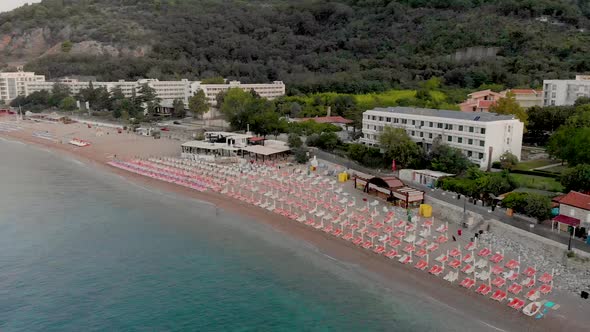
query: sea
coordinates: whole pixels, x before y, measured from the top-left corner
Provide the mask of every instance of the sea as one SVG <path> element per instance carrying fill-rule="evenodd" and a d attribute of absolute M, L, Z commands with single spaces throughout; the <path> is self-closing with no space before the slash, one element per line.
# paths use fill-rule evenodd
<path fill-rule="evenodd" d="M 334 259 L 309 243 L 296 239 L 265 224 L 221 210 L 210 204 L 170 193 L 140 186 L 94 166 L 29 145 L 0 139 L 0 331 L 367 331 L 477 331 L 488 329 L 475 320 L 470 320 L 442 304 L 420 295 L 416 290 L 386 285 L 356 265 Z"/>

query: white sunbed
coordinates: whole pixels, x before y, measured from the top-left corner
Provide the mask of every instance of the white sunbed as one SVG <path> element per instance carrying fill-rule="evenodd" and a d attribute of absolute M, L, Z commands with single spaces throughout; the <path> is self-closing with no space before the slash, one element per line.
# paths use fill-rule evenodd
<path fill-rule="evenodd" d="M 487 266 L 487 260 L 481 259 L 477 262 L 476 262 L 474 266 L 478 268 L 483 268 Z"/>
<path fill-rule="evenodd" d="M 411 243 L 415 241 L 416 237 L 414 234 L 412 234 L 408 236 L 403 240 L 406 242 Z"/>

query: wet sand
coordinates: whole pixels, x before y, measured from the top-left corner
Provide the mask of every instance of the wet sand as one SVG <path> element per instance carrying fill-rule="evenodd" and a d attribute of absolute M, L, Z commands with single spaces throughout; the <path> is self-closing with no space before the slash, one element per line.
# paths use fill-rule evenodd
<path fill-rule="evenodd" d="M 134 157 L 163 156 L 179 156 L 181 142 L 163 138 L 158 140 L 125 133 L 119 134 L 113 129 L 102 129 L 103 133 L 97 136 L 96 129 L 79 124 L 66 125 L 20 121 L 21 130 L 10 132 L 0 132 L 1 136 L 40 146 L 75 158 L 85 163 L 119 175 L 135 183 L 182 195 L 211 203 L 225 210 L 268 225 L 279 231 L 306 242 L 314 246 L 323 253 L 350 265 L 360 267 L 366 275 L 385 287 L 396 289 L 402 288 L 429 302 L 437 303 L 460 314 L 471 320 L 475 319 L 481 323 L 481 330 L 500 331 L 556 331 L 560 329 L 573 329 L 586 330 L 589 321 L 582 308 L 581 313 L 551 312 L 541 320 L 534 320 L 510 308 L 505 303 L 499 303 L 462 288 L 456 284 L 452 285 L 442 279 L 390 260 L 366 250 L 362 250 L 352 244 L 270 212 L 213 192 L 199 192 L 114 168 L 105 164 L 116 156 L 121 159 Z M 88 140 L 92 145 L 83 149 L 66 143 L 72 137 Z M 54 141 L 33 137 L 33 132 L 50 132 L 58 141 Z"/>

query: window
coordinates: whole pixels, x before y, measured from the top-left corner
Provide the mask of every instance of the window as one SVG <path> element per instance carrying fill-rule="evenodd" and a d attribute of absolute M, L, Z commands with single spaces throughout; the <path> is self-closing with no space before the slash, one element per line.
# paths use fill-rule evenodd
<path fill-rule="evenodd" d="M 441 123 L 437 123 L 437 128 L 443 128 L 443 124 Z"/>
<path fill-rule="evenodd" d="M 472 133 L 474 132 L 474 127 L 469 127 L 469 132 Z"/>
<path fill-rule="evenodd" d="M 480 140 L 479 144 L 481 147 L 485 146 L 485 141 L 481 140 Z"/>
<path fill-rule="evenodd" d="M 445 129 L 448 130 L 452 130 L 452 125 L 450 124 L 445 124 Z"/>
<path fill-rule="evenodd" d="M 433 138 L 433 134 L 431 133 L 429 133 L 429 138 L 432 139 Z"/>
<path fill-rule="evenodd" d="M 421 121 L 420 124 L 420 126 L 424 126 L 425 122 L 423 121 Z"/>
<path fill-rule="evenodd" d="M 429 122 L 429 127 L 433 127 L 433 122 Z"/>
<path fill-rule="evenodd" d="M 448 136 L 447 140 L 449 141 L 447 142 L 452 142 L 452 136 Z"/>
<path fill-rule="evenodd" d="M 415 136 L 415 131 L 411 131 L 411 136 Z"/>
<path fill-rule="evenodd" d="M 394 123 L 399 123 L 399 119 L 398 118 L 394 118 Z"/>
<path fill-rule="evenodd" d="M 472 157 L 473 156 L 473 152 L 471 151 L 467 151 L 467 155 L 468 157 Z"/>
<path fill-rule="evenodd" d="M 458 131 L 463 131 L 463 125 L 459 125 L 458 127 Z"/>
<path fill-rule="evenodd" d="M 484 155 L 483 153 L 479 153 L 479 159 L 483 159 Z"/>
<path fill-rule="evenodd" d="M 552 93 L 551 97 L 554 98 L 556 98 L 556 92 L 552 92 Z"/>
<path fill-rule="evenodd" d="M 462 143 L 463 139 L 462 137 L 458 137 L 457 141 L 458 143 Z"/>
<path fill-rule="evenodd" d="M 420 137 L 424 137 L 424 133 L 422 132 L 420 132 L 419 135 Z"/>
<path fill-rule="evenodd" d="M 468 139 L 468 143 L 469 145 L 473 145 L 473 139 Z"/>
<path fill-rule="evenodd" d="M 391 122 L 391 118 L 390 117 L 386 117 L 386 122 L 390 123 Z"/>
<path fill-rule="evenodd" d="M 380 116 L 378 119 L 380 120 L 378 121 L 383 121 L 383 117 Z"/>
<path fill-rule="evenodd" d="M 415 125 L 415 120 L 412 120 L 412 125 Z"/>
<path fill-rule="evenodd" d="M 407 119 L 402 119 L 401 122 L 403 124 L 407 124 Z"/>
<path fill-rule="evenodd" d="M 481 128 L 481 132 L 480 130 L 481 134 L 485 134 L 486 133 L 486 129 L 485 128 Z"/>

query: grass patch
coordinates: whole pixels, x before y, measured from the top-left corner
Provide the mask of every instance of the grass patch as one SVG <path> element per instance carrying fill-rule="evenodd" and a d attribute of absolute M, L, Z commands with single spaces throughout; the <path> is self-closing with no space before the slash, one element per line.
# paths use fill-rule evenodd
<path fill-rule="evenodd" d="M 516 165 L 515 169 L 522 170 L 531 170 L 535 168 L 542 167 L 550 165 L 559 163 L 559 161 L 552 160 L 548 159 L 540 159 L 538 160 L 534 160 L 522 162 L 520 162 Z"/>
<path fill-rule="evenodd" d="M 389 90 L 384 92 L 378 93 L 374 93 L 354 95 L 358 106 L 364 110 L 371 109 L 376 107 L 380 107 L 395 106 L 398 100 L 408 98 L 413 98 L 416 94 L 416 90 Z"/>
<path fill-rule="evenodd" d="M 567 165 L 560 165 L 558 166 L 557 166 L 545 169 L 543 170 L 545 171 L 558 174 L 562 174 L 568 167 Z"/>
<path fill-rule="evenodd" d="M 517 183 L 519 187 L 529 188 L 554 192 L 563 192 L 564 188 L 558 180 L 552 178 L 537 176 L 521 174 L 516 174 L 512 173 L 511 175 Z"/>

